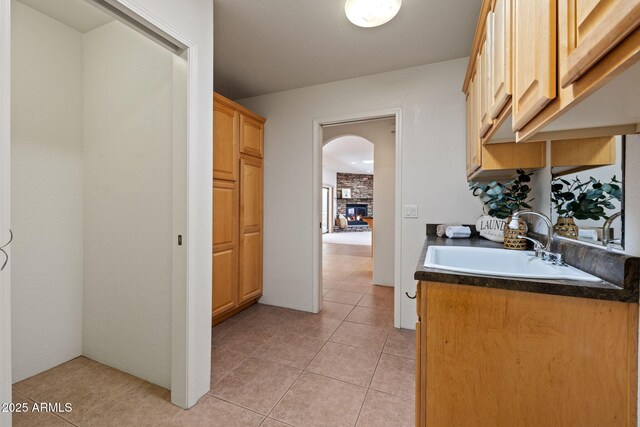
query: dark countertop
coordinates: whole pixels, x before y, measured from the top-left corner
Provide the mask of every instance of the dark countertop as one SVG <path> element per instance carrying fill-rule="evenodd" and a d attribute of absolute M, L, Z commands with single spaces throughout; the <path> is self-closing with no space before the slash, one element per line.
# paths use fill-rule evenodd
<path fill-rule="evenodd" d="M 506 277 L 463 273 L 423 267 L 428 246 L 452 246 L 502 248 L 502 243 L 493 242 L 480 237 L 474 230 L 471 237 L 466 239 L 452 239 L 436 236 L 434 224 L 428 224 L 427 234 L 414 277 L 417 280 L 476 286 L 566 296 L 638 303 L 638 289 L 640 282 L 640 258 L 635 257 L 565 241 L 554 244 L 551 250 L 562 253 L 568 264 L 594 275 L 606 279 L 601 282 L 590 282 L 563 280 L 511 278 Z"/>

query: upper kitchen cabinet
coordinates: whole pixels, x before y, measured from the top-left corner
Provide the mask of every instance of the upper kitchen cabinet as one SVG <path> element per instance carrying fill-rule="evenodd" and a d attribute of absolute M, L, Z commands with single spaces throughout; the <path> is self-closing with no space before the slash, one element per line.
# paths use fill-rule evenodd
<path fill-rule="evenodd" d="M 213 178 L 228 181 L 235 181 L 237 178 L 238 160 L 239 122 L 239 113 L 234 106 L 232 102 L 217 94 L 214 94 L 214 114 L 213 118 L 214 124 L 213 166 Z"/>
<path fill-rule="evenodd" d="M 485 84 L 490 88 L 489 107 L 489 123 L 484 115 L 479 116 L 479 137 L 483 145 L 497 143 L 592 138 L 640 132 L 640 63 L 640 0 L 483 0 L 463 90 L 469 100 L 470 80 L 478 75 L 488 79 Z M 486 58 L 490 65 L 484 64 Z"/>
<path fill-rule="evenodd" d="M 556 96 L 556 0 L 513 0 L 513 55 L 514 59 L 513 70 L 513 117 L 512 128 L 515 132 L 520 129 Z"/>
<path fill-rule="evenodd" d="M 500 114 L 507 104 L 511 97 L 512 93 L 511 77 L 512 73 L 511 50 L 511 35 L 512 29 L 511 0 L 496 0 L 494 10 L 489 13 L 489 21 L 488 31 L 492 45 L 491 88 L 490 110 L 492 119 L 496 119 Z"/>
<path fill-rule="evenodd" d="M 566 30 L 562 33 L 565 50 L 561 60 L 565 61 L 560 79 L 562 87 L 566 87 L 574 82 L 637 27 L 640 22 L 640 0 L 561 0 L 566 10 Z"/>

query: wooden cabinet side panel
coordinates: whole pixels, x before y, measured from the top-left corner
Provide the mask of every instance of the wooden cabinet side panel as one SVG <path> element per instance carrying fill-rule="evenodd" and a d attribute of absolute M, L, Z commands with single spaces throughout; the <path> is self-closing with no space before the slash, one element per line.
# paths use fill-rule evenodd
<path fill-rule="evenodd" d="M 430 282 L 426 286 L 426 317 L 421 320 L 428 330 L 426 344 L 427 425 L 445 426 L 466 425 L 573 425 L 631 425 L 637 415 L 629 407 L 636 405 L 633 389 L 637 388 L 637 319 L 629 321 L 629 309 L 637 311 L 637 305 L 616 302 L 519 292 Z"/>
<path fill-rule="evenodd" d="M 513 131 L 517 131 L 525 125 L 556 96 L 556 0 L 514 0 L 513 5 L 514 9 L 513 18 L 513 51 L 514 55 L 513 82 L 513 120 L 512 125 Z"/>
<path fill-rule="evenodd" d="M 214 102 L 214 115 L 213 120 L 214 125 L 213 140 L 213 178 L 217 179 L 235 181 L 237 177 L 239 126 L 239 113 L 230 106 L 216 99 Z"/>
<path fill-rule="evenodd" d="M 263 269 L 263 169 L 262 160 L 247 156 L 242 156 L 240 162 L 240 250 L 239 257 L 240 261 L 239 276 L 239 304 L 262 295 Z"/>

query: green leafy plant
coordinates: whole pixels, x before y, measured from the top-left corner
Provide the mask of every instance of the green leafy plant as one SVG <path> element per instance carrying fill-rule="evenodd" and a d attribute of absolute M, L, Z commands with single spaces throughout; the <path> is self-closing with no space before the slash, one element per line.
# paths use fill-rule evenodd
<path fill-rule="evenodd" d="M 583 182 L 577 177 L 571 182 L 562 178 L 558 178 L 552 181 L 551 192 L 551 200 L 559 217 L 572 217 L 580 220 L 591 219 L 595 220 L 604 219 L 609 219 L 605 209 L 616 209 L 611 200 L 621 201 L 622 197 L 622 193 L 621 182 L 617 180 L 615 174 L 609 183 L 603 183 L 593 177 L 587 181 Z"/>
<path fill-rule="evenodd" d="M 528 184 L 531 180 L 532 172 L 528 173 L 521 169 L 517 169 L 518 176 L 504 183 L 500 183 L 495 181 L 485 184 L 474 182 L 470 183 L 470 189 L 475 197 L 480 197 L 483 202 L 486 213 L 497 218 L 504 219 L 510 216 L 516 211 L 525 208 L 532 208 L 529 204 L 533 199 L 527 199 L 531 190 Z"/>

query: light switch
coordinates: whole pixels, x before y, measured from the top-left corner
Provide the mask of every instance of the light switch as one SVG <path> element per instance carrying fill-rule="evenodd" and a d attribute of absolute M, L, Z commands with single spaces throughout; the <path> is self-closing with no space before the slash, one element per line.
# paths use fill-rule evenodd
<path fill-rule="evenodd" d="M 405 218 L 418 218 L 418 206 L 416 205 L 405 205 Z"/>

